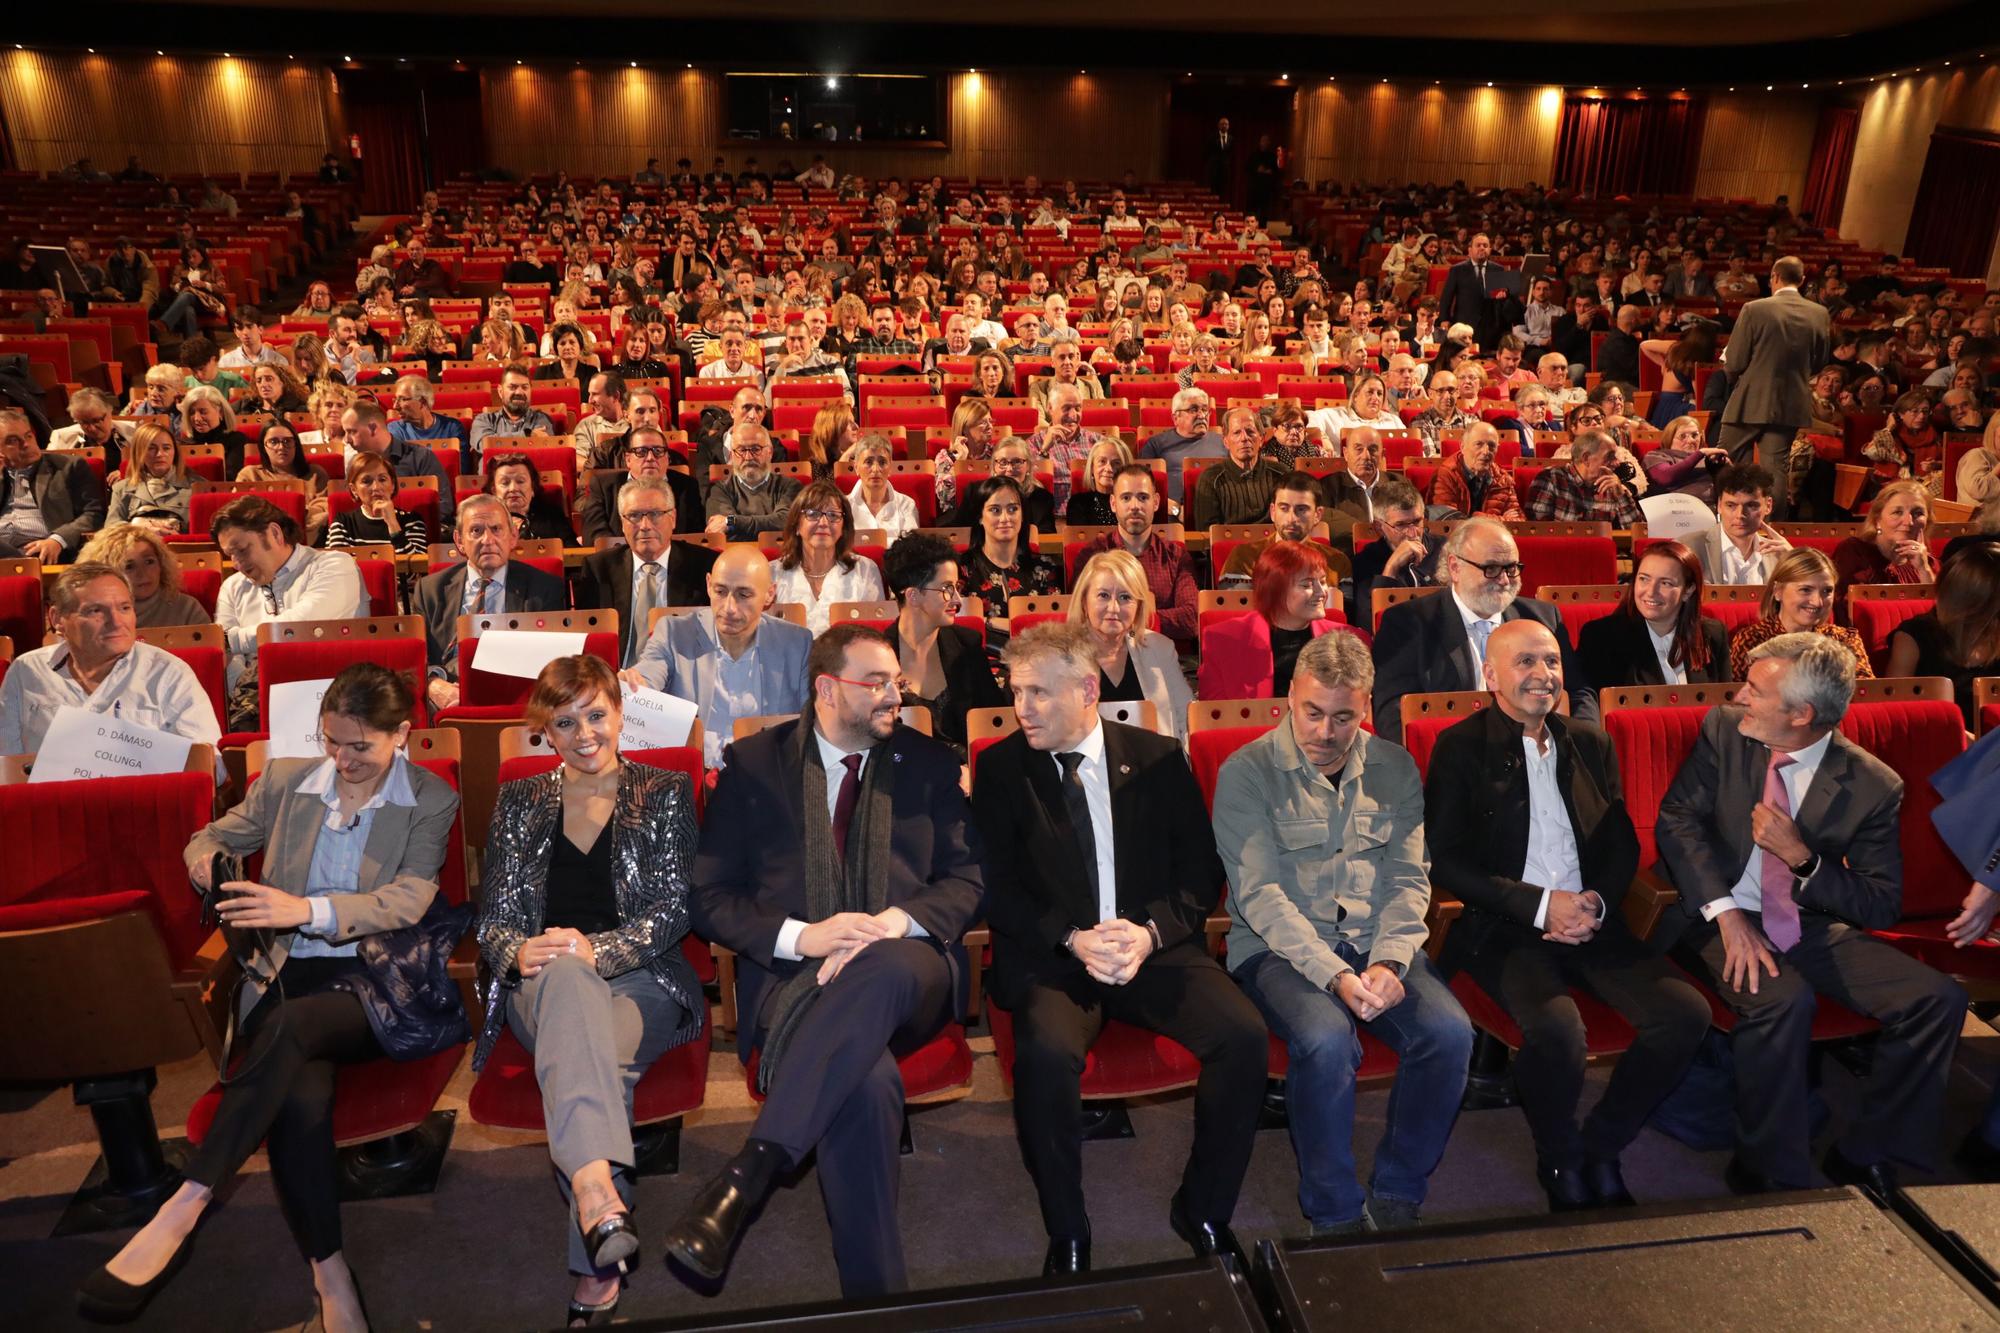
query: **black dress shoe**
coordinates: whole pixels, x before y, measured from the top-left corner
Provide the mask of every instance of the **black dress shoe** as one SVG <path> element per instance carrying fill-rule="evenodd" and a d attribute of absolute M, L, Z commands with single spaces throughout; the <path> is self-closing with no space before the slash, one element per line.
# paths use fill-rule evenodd
<path fill-rule="evenodd" d="M 1960 1144 L 1954 1155 L 1957 1164 L 1974 1180 L 1985 1183 L 2000 1183 L 2000 1150 L 1986 1140 L 1979 1128 L 1975 1127 Z"/>
<path fill-rule="evenodd" d="M 1091 1268 L 1091 1245 L 1089 1239 L 1052 1238 L 1047 1246 L 1043 1271 L 1043 1277 L 1073 1276 L 1088 1273 Z"/>
<path fill-rule="evenodd" d="M 601 1218 L 582 1235 L 593 1267 L 600 1271 L 624 1267 L 637 1253 L 640 1247 L 639 1235 L 629 1210 L 621 1207 Z"/>
<path fill-rule="evenodd" d="M 698 1193 L 684 1214 L 663 1238 L 667 1256 L 710 1280 L 722 1278 L 735 1247 L 752 1214 L 767 1197 L 781 1172 L 789 1163 L 782 1147 L 752 1138 L 720 1174 Z"/>
<path fill-rule="evenodd" d="M 1548 1198 L 1551 1212 L 1557 1213 L 1586 1210 L 1597 1206 L 1598 1200 L 1582 1168 L 1573 1166 L 1560 1166 L 1541 1161 L 1537 1167 L 1537 1178 Z"/>
<path fill-rule="evenodd" d="M 1203 1260 L 1221 1254 L 1233 1259 L 1240 1272 L 1248 1274 L 1249 1267 L 1246 1255 L 1227 1223 L 1198 1222 L 1188 1213 L 1183 1196 L 1178 1190 L 1171 1201 L 1169 1217 L 1170 1225 L 1177 1235 L 1190 1246 L 1195 1258 Z"/>
<path fill-rule="evenodd" d="M 1744 1162 L 1739 1156 L 1732 1155 L 1725 1169 L 1724 1178 L 1726 1186 L 1735 1194 L 1747 1196 L 1781 1191 L 1784 1187 L 1762 1172 Z"/>
<path fill-rule="evenodd" d="M 149 1281 L 143 1284 L 128 1283 L 110 1274 L 107 1268 L 100 1268 L 87 1276 L 76 1290 L 78 1311 L 84 1319 L 99 1323 L 125 1323 L 136 1319 L 185 1264 L 189 1258 L 195 1233 L 191 1230 L 160 1271 Z"/>
<path fill-rule="evenodd" d="M 1851 1161 L 1836 1147 L 1830 1148 L 1822 1162 L 1822 1170 L 1835 1184 L 1855 1186 L 1874 1197 L 1878 1202 L 1886 1204 L 1897 1187 L 1898 1181 L 1894 1165 L 1886 1160 L 1864 1166 Z"/>
<path fill-rule="evenodd" d="M 1618 1159 L 1614 1158 L 1587 1158 L 1582 1169 L 1583 1182 L 1593 1197 L 1596 1205 L 1601 1207 L 1634 1206 L 1636 1201 L 1625 1184 Z"/>

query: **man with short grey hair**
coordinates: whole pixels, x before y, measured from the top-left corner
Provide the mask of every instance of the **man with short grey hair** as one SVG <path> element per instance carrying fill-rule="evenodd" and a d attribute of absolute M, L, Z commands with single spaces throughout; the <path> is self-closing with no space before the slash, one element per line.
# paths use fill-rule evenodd
<path fill-rule="evenodd" d="M 111 395 L 96 387 L 83 387 L 74 392 L 68 400 L 67 409 L 72 424 L 55 429 L 50 436 L 47 448 L 53 452 L 94 446 L 105 449 L 107 475 L 120 471 L 122 455 L 138 422 L 116 420 L 120 406 Z"/>
<path fill-rule="evenodd" d="M 1033 377 L 1029 382 L 1028 395 L 1046 425 L 1053 419 L 1049 406 L 1049 394 L 1056 385 L 1074 385 L 1083 400 L 1098 400 L 1107 396 L 1098 376 L 1085 360 L 1081 336 L 1075 329 L 1066 327 L 1054 330 L 1047 338 L 1051 368 L 1050 375 Z"/>
<path fill-rule="evenodd" d="M 1900 1163 L 1925 1171 L 1935 1168 L 1947 1080 L 1968 997 L 1961 985 L 1868 933 L 1893 926 L 1902 914 L 1901 777 L 1838 730 L 1854 693 L 1855 662 L 1846 649 L 1816 633 L 1775 636 L 1754 650 L 1736 703 L 1709 710 L 1694 747 L 1662 801 L 1656 832 L 1661 860 L 1681 899 L 1655 932 L 1655 942 L 1694 954 L 1737 1019 L 1731 1038 L 1737 1072 L 1737 1150 L 1725 1177 L 1738 1193 L 1813 1186 L 1808 1065 L 1817 1000 L 1822 994 L 1882 1024 L 1858 1111 L 1820 1165 L 1834 1183 L 1859 1185 L 1886 1199 Z"/>
<path fill-rule="evenodd" d="M 1572 438 L 1568 462 L 1551 464 L 1539 469 L 1529 487 L 1523 508 L 1529 521 L 1605 521 L 1615 529 L 1628 529 L 1645 519 L 1633 490 L 1611 469 L 1617 443 L 1601 429 L 1584 429 Z"/>
<path fill-rule="evenodd" d="M 520 540 L 511 514 L 497 496 L 482 493 L 468 497 L 458 511 L 453 539 L 464 560 L 419 581 L 411 592 L 410 610 L 424 621 L 428 653 L 427 699 L 434 710 L 456 705 L 460 698 L 458 619 L 462 616 L 496 615 L 512 612 L 561 612 L 568 609 L 569 592 L 563 580 L 538 568 L 510 560 Z"/>
<path fill-rule="evenodd" d="M 574 578 L 574 603 L 577 608 L 609 608 L 619 612 L 620 667 L 632 668 L 648 638 L 653 610 L 696 605 L 705 600 L 705 578 L 716 557 L 715 552 L 699 545 L 671 542 L 676 526 L 677 499 L 663 476 L 648 474 L 632 476 L 617 489 L 615 504 L 624 542 L 586 555 Z"/>
<path fill-rule="evenodd" d="M 1171 400 L 1173 425 L 1142 442 L 1136 458 L 1140 461 L 1162 458 L 1168 467 L 1168 491 L 1171 503 L 1177 507 L 1183 498 L 1183 463 L 1190 458 L 1215 458 L 1224 456 L 1226 451 L 1221 436 L 1210 428 L 1211 407 L 1208 393 L 1198 388 L 1191 387 L 1178 390 Z"/>

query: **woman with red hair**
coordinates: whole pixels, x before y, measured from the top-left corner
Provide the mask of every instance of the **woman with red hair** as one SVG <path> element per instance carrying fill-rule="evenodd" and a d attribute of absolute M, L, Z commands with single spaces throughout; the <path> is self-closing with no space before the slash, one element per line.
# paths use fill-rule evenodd
<path fill-rule="evenodd" d="M 1299 651 L 1314 637 L 1335 630 L 1357 634 L 1327 608 L 1330 582 L 1324 549 L 1312 543 L 1273 541 L 1259 557 L 1251 573 L 1253 612 L 1211 626 L 1202 633 L 1198 696 L 1204 700 L 1283 697 L 1287 693 Z"/>
<path fill-rule="evenodd" d="M 1615 610 L 1585 625 L 1578 636 L 1577 657 L 1587 681 L 1599 690 L 1628 686 L 1702 683 L 1728 680 L 1730 669 L 1727 634 L 1720 621 L 1700 615 L 1703 581 L 1700 560 L 1681 542 L 1670 540 L 1649 544 L 1637 561 L 1633 581 L 1627 585 Z"/>

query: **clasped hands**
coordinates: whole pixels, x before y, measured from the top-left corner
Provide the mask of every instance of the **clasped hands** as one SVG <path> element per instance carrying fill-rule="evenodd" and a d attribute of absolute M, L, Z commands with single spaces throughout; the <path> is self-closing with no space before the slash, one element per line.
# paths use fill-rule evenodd
<path fill-rule="evenodd" d="M 1596 891 L 1574 892 L 1554 890 L 1549 894 L 1542 939 L 1566 945 L 1582 945 L 1592 939 L 1602 925 L 1605 908 L 1603 900 Z"/>
<path fill-rule="evenodd" d="M 559 957 L 574 956 L 594 971 L 596 967 L 594 948 L 588 936 L 572 928 L 551 927 L 523 942 L 516 953 L 515 967 L 524 979 L 534 977 Z"/>
<path fill-rule="evenodd" d="M 1342 974 L 1334 984 L 1334 995 L 1362 1021 L 1371 1021 L 1401 1002 L 1405 993 L 1403 982 L 1393 969 L 1383 964 L 1374 964 L 1361 971 L 1350 971 Z"/>
<path fill-rule="evenodd" d="M 798 937 L 796 948 L 803 957 L 823 959 L 816 980 L 822 986 L 831 982 L 858 953 L 877 940 L 902 938 L 910 934 L 914 922 L 902 908 L 891 907 L 878 914 L 859 912 L 838 913 L 805 927 Z"/>
<path fill-rule="evenodd" d="M 1086 930 L 1079 930 L 1070 938 L 1070 951 L 1085 967 L 1092 979 L 1107 985 L 1127 984 L 1153 950 L 1153 934 L 1145 927 L 1123 919 L 1111 919 Z"/>

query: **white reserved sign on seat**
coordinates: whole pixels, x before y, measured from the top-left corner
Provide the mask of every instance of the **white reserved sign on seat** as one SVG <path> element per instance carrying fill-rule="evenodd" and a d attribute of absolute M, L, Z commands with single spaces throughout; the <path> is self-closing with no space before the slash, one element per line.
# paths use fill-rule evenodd
<path fill-rule="evenodd" d="M 269 715 L 264 719 L 269 735 L 267 753 L 270 758 L 322 758 L 326 756 L 320 727 L 321 701 L 332 680 L 327 679 L 287 682 L 272 685 L 269 690 Z"/>
<path fill-rule="evenodd" d="M 504 630 L 490 629 L 479 636 L 475 667 L 478 671 L 532 680 L 551 662 L 563 657 L 581 655 L 585 650 L 588 635 L 582 632 L 535 630 Z"/>
<path fill-rule="evenodd" d="M 619 741 L 621 751 L 679 747 L 687 744 L 692 726 L 698 715 L 697 705 L 692 702 L 664 692 L 625 685 L 622 690 L 623 721 Z"/>
<path fill-rule="evenodd" d="M 71 706 L 58 709 L 44 737 L 29 779 L 30 783 L 65 781 L 184 772 L 192 742 L 186 737 L 121 721 L 114 713 L 102 713 Z"/>

